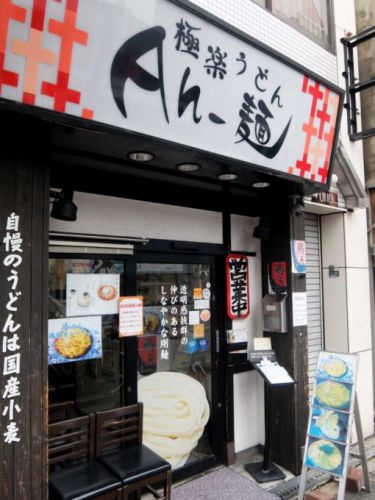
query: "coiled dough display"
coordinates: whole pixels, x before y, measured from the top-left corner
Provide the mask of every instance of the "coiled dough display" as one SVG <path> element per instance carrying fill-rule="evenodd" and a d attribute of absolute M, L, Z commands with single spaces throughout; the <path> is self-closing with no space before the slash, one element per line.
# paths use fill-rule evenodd
<path fill-rule="evenodd" d="M 187 375 L 175 372 L 158 372 L 140 379 L 138 383 L 138 392 L 139 400 L 143 402 L 144 406 L 143 443 L 162 457 L 172 464 L 172 468 L 180 467 L 186 462 L 190 453 L 196 446 L 203 433 L 206 424 L 209 418 L 209 406 L 204 388 L 198 381 Z"/>

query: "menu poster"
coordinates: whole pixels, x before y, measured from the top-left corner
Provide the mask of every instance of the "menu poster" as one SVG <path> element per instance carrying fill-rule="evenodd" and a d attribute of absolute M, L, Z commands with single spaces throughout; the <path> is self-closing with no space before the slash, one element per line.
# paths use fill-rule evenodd
<path fill-rule="evenodd" d="M 48 320 L 48 365 L 71 362 L 80 361 L 102 357 L 102 320 L 101 316 L 91 316 L 87 317 L 73 317 Z"/>
<path fill-rule="evenodd" d="M 68 274 L 66 284 L 66 312 L 67 316 L 82 316 L 97 315 L 118 314 L 118 302 L 120 287 L 120 274 Z"/>
<path fill-rule="evenodd" d="M 293 327 L 299 326 L 303 326 L 307 325 L 307 292 L 293 292 L 292 295 L 293 322 Z"/>
<path fill-rule="evenodd" d="M 321 470 L 340 477 L 344 477 L 346 472 L 350 440 L 350 429 L 352 425 L 358 363 L 358 355 L 343 354 L 327 352 L 321 352 L 319 356 L 310 412 L 304 459 L 304 464 L 308 467 Z"/>
<path fill-rule="evenodd" d="M 128 296 L 126 297 L 120 297 L 119 302 L 119 337 L 123 337 L 143 335 L 143 296 Z"/>
<path fill-rule="evenodd" d="M 291 250 L 292 272 L 293 274 L 306 273 L 306 245 L 304 240 L 291 240 Z"/>
<path fill-rule="evenodd" d="M 267 360 L 263 360 L 262 362 L 254 364 L 256 368 L 269 384 L 291 384 L 295 382 L 290 376 L 284 367 L 280 366 L 275 360 L 274 362 Z"/>

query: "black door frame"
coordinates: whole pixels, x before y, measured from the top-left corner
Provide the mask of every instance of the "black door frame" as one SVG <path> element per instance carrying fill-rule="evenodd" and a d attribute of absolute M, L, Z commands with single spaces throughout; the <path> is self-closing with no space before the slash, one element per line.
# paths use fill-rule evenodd
<path fill-rule="evenodd" d="M 211 345 L 212 397 L 209 433 L 213 455 L 191 464 L 185 466 L 173 472 L 173 480 L 179 480 L 205 470 L 211 466 L 224 460 L 225 422 L 224 361 L 222 343 L 221 341 L 224 337 L 224 322 L 221 316 L 222 306 L 224 299 L 222 292 L 224 288 L 221 278 L 220 268 L 224 260 L 222 256 L 223 252 L 223 245 L 203 244 L 192 242 L 172 242 L 164 240 L 153 240 L 145 247 L 135 249 L 134 255 L 126 256 L 125 279 L 126 293 L 131 295 L 136 294 L 136 263 L 190 263 L 209 264 L 211 268 L 211 306 L 212 310 L 211 323 L 212 338 Z M 137 343 L 136 338 L 125 339 L 127 358 L 133 359 L 131 365 L 125 367 L 125 373 L 127 389 L 128 403 L 135 402 L 137 398 L 137 368 L 136 364 L 137 356 Z"/>

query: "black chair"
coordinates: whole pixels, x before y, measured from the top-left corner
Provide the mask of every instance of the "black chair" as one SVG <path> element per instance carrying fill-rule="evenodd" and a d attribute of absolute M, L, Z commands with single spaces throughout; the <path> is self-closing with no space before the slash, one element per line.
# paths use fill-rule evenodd
<path fill-rule="evenodd" d="M 49 500 L 82 500 L 86 499 L 109 500 L 122 500 L 122 485 L 120 480 L 106 468 L 94 459 L 95 439 L 95 415 L 89 415 L 48 425 L 48 457 L 50 473 L 49 480 Z"/>
<path fill-rule="evenodd" d="M 152 493 L 154 497 L 163 500 L 171 500 L 171 465 L 158 455 L 142 444 L 143 418 L 143 403 L 96 413 L 96 458 L 121 479 L 123 487 L 123 500 L 127 500 L 130 492 L 138 492 L 145 488 Z M 152 486 L 156 483 L 162 483 L 164 495 L 160 495 Z"/>

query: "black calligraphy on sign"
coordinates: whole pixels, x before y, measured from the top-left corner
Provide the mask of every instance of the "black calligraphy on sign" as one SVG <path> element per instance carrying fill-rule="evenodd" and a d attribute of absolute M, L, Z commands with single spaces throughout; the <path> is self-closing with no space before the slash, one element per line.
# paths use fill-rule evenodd
<path fill-rule="evenodd" d="M 235 254 L 229 254 L 226 259 L 227 291 L 227 313 L 230 319 L 246 318 L 250 314 L 249 291 L 249 281 L 248 260 L 245 255 Z"/>
<path fill-rule="evenodd" d="M 166 38 L 166 30 L 160 26 L 155 26 L 138 33 L 124 42 L 115 55 L 111 68 L 111 86 L 113 97 L 118 108 L 124 117 L 128 117 L 126 102 L 126 84 L 129 80 L 145 91 L 154 92 L 159 92 L 165 120 L 169 123 L 163 71 L 163 45 Z M 258 73 L 255 75 L 253 93 L 247 92 L 243 93 L 243 100 L 239 115 L 241 119 L 236 131 L 239 138 L 236 143 L 245 142 L 266 158 L 274 158 L 278 153 L 286 138 L 292 118 L 290 117 L 279 137 L 273 141 L 272 132 L 272 124 L 276 114 L 283 108 L 280 84 L 267 99 L 269 76 L 269 69 L 258 67 Z M 201 86 L 187 83 L 191 80 L 191 68 L 187 66 L 182 76 L 178 94 L 177 113 L 180 119 L 189 107 L 195 124 L 199 124 L 203 116 L 199 105 L 201 98 Z M 219 46 L 208 45 L 208 50 L 210 57 L 206 59 L 204 67 L 209 75 L 222 80 L 227 73 L 226 54 Z M 199 51 L 199 43 L 192 34 L 192 30 L 201 30 L 182 20 L 176 24 L 178 31 L 175 37 L 177 41 L 176 49 L 182 52 Z M 157 68 L 156 75 L 148 71 L 138 60 L 151 51 L 156 55 Z M 206 114 L 208 119 L 216 125 L 225 125 L 227 121 L 212 110 Z M 242 75 L 247 70 L 246 55 L 243 51 L 236 60 L 243 65 L 237 74 Z M 256 97 L 256 92 L 260 92 L 261 96 Z"/>
<path fill-rule="evenodd" d="M 279 108 L 282 108 L 284 106 L 281 103 L 279 94 L 278 94 L 281 87 L 282 86 L 278 86 L 276 90 L 274 92 L 271 99 L 271 105 L 273 104 L 275 100 L 277 100 L 277 104 Z"/>
<path fill-rule="evenodd" d="M 165 119 L 169 124 L 163 72 L 163 45 L 166 35 L 165 29 L 157 26 L 141 32 L 126 40 L 116 53 L 111 66 L 111 86 L 113 97 L 118 108 L 124 117 L 128 117 L 125 95 L 127 81 L 130 80 L 145 91 L 160 92 Z M 183 74 L 178 95 L 178 115 L 180 119 L 191 103 L 193 120 L 197 125 L 201 120 L 202 116 L 198 111 L 198 105 L 202 89 L 197 85 L 188 86 L 188 80 L 191 73 L 190 67 L 187 67 Z M 221 54 L 219 47 L 215 51 L 210 47 L 212 53 L 211 64 L 206 66 L 209 73 L 213 70 L 213 77 L 219 74 L 221 79 L 226 72 L 224 60 L 227 54 Z M 140 65 L 138 61 L 142 56 L 156 48 L 158 73 L 156 77 Z M 217 125 L 223 125 L 227 121 L 211 111 L 208 115 L 209 120 Z"/>
<path fill-rule="evenodd" d="M 169 123 L 165 95 L 163 71 L 163 41 L 166 35 L 165 29 L 159 26 L 145 30 L 135 35 L 126 41 L 118 50 L 113 60 L 111 68 L 111 87 L 113 96 L 117 106 L 125 118 L 127 117 L 125 101 L 125 87 L 127 80 L 131 80 L 137 85 L 145 90 L 152 91 L 160 91 L 164 113 L 167 122 Z M 138 64 L 137 60 L 150 51 L 156 49 L 157 51 L 158 77 L 156 77 Z"/>
<path fill-rule="evenodd" d="M 242 74 L 246 71 L 247 65 L 246 58 L 246 54 L 243 52 L 241 52 L 240 51 L 238 59 L 237 57 L 236 60 L 237 61 L 243 64 L 242 68 L 241 69 L 237 74 L 237 75 L 241 75 Z"/>
<path fill-rule="evenodd" d="M 214 50 L 213 46 L 208 46 L 208 51 L 211 55 L 211 57 L 207 58 L 205 62 L 208 64 L 204 65 L 206 69 L 208 75 L 212 73 L 213 79 L 218 75 L 222 80 L 227 72 L 226 67 L 227 66 L 224 60 L 227 56 L 227 53 L 225 52 L 222 53 L 220 48 L 218 47 Z"/>
<path fill-rule="evenodd" d="M 261 92 L 265 92 L 266 90 L 266 88 L 261 87 L 259 81 L 266 80 L 268 80 L 268 69 L 266 69 L 263 71 L 259 66 L 258 69 L 258 73 L 255 79 L 255 85 L 257 89 Z"/>
<path fill-rule="evenodd" d="M 199 123 L 202 117 L 197 115 L 197 108 L 200 95 L 201 91 L 199 86 L 196 85 L 186 90 L 185 89 L 186 84 L 188 78 L 190 74 L 190 68 L 188 67 L 185 71 L 182 80 L 179 93 L 178 108 L 178 113 L 179 119 L 191 102 L 193 106 L 193 118 L 195 123 Z"/>
<path fill-rule="evenodd" d="M 282 108 L 280 92 L 281 86 L 279 85 L 274 91 L 270 100 L 270 104 L 267 104 L 266 97 L 263 93 L 267 91 L 267 87 L 260 83 L 264 80 L 268 81 L 268 69 L 263 70 L 258 66 L 259 71 L 255 78 L 254 83 L 257 90 L 262 93 L 262 98 L 256 99 L 255 94 L 251 95 L 248 91 L 243 94 L 243 100 L 241 108 L 239 112 L 240 121 L 236 133 L 241 138 L 235 142 L 240 143 L 244 141 L 248 144 L 264 157 L 272 159 L 278 154 L 286 138 L 292 118 L 291 115 L 289 119 L 280 135 L 272 145 L 269 144 L 272 138 L 271 124 L 275 117 L 273 114 Z M 250 139 L 252 130 L 255 140 Z"/>
<path fill-rule="evenodd" d="M 177 39 L 176 47 L 175 47 L 177 51 L 183 52 L 193 56 L 195 58 L 199 58 L 199 52 L 200 48 L 199 43 L 199 39 L 193 35 L 192 31 L 200 31 L 201 28 L 197 28 L 192 26 L 186 21 L 181 18 L 180 22 L 176 24 L 177 30 L 176 34 L 174 38 Z"/>

